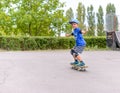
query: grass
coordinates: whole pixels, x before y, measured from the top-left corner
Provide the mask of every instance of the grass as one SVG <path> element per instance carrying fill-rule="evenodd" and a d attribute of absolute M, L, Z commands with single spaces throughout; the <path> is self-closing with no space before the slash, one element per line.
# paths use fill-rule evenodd
<path fill-rule="evenodd" d="M 99 48 L 95 46 L 96 47 L 85 47 L 85 51 L 105 51 L 114 50 L 112 49 L 107 47 L 105 48 Z M 0 49 L 0 52 L 7 51 L 8 51 L 8 50 L 2 49 Z M 66 49 L 52 49 L 53 50 L 68 50 Z M 40 50 L 26 50 L 29 51 L 42 51 Z M 116 51 L 120 51 L 120 47 L 119 49 L 115 49 Z M 15 51 L 17 50 L 9 50 L 10 51 Z M 19 50 L 17 51 L 22 51 L 23 50 Z M 47 49 L 47 50 L 51 50 L 51 49 Z M 24 51 L 25 51 L 25 50 L 24 49 Z"/>
<path fill-rule="evenodd" d="M 101 51 L 99 50 L 103 51 L 107 50 L 105 51 L 109 50 L 113 50 L 107 47 L 105 48 L 92 47 L 87 47 L 86 46 L 85 51 Z"/>

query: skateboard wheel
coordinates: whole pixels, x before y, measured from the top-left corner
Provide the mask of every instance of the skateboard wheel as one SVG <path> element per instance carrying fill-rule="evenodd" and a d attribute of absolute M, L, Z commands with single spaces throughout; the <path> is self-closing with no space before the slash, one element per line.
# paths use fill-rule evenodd
<path fill-rule="evenodd" d="M 78 70 L 78 68 L 75 68 L 75 70 Z"/>
<path fill-rule="evenodd" d="M 83 69 L 83 71 L 86 71 L 86 69 Z"/>
<path fill-rule="evenodd" d="M 70 67 L 73 69 L 74 67 L 75 66 Z"/>

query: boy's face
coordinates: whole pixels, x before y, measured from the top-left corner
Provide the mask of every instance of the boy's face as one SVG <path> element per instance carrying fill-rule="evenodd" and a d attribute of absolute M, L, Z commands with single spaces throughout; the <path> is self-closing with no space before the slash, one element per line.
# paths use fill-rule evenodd
<path fill-rule="evenodd" d="M 78 26 L 78 24 L 77 23 L 73 23 L 71 24 L 73 29 L 77 28 Z"/>

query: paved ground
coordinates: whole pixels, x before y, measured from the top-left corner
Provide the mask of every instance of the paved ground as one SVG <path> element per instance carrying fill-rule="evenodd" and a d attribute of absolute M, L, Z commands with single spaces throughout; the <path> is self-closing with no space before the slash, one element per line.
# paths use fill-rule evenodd
<path fill-rule="evenodd" d="M 86 72 L 82 72 L 76 71 L 71 69 L 69 63 L 73 60 L 71 55 L 69 54 L 69 50 L 59 50 L 57 51 L 52 51 L 22 52 L 0 52 L 0 93 L 120 93 L 120 51 L 84 51 L 83 55 L 82 55 L 86 63 L 89 67 Z"/>

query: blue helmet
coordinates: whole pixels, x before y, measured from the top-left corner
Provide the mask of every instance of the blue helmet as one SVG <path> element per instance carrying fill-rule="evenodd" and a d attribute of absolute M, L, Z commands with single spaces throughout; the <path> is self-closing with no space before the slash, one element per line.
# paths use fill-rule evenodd
<path fill-rule="evenodd" d="M 70 24 L 75 23 L 79 24 L 80 23 L 77 19 L 73 19 L 69 21 Z"/>

